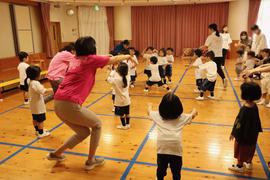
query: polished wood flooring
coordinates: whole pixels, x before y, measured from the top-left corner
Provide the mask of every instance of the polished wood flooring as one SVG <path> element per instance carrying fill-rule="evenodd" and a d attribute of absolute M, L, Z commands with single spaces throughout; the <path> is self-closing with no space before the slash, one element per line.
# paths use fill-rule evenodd
<path fill-rule="evenodd" d="M 84 163 L 87 157 L 89 145 L 89 138 L 70 151 L 66 152 L 67 160 L 60 163 L 51 162 L 46 159 L 46 154 L 56 148 L 74 132 L 58 119 L 53 110 L 53 102 L 49 102 L 46 106 L 48 110 L 45 127 L 52 132 L 50 136 L 39 140 L 34 133 L 30 111 L 28 106 L 22 104 L 22 94 L 18 89 L 3 94 L 4 101 L 0 103 L 0 179 L 11 180 L 69 180 L 80 179 L 103 180 L 134 179 L 138 180 L 155 179 L 156 167 L 156 142 L 157 132 L 154 124 L 147 119 L 147 103 L 151 101 L 156 109 L 166 91 L 155 86 L 147 93 L 143 92 L 146 77 L 142 72 L 145 63 L 140 63 L 137 69 L 139 75 L 134 89 L 130 89 L 131 101 L 131 129 L 124 131 L 115 128 L 120 122 L 119 118 L 114 116 L 112 111 L 111 88 L 105 81 L 105 69 L 97 72 L 95 87 L 83 105 L 95 112 L 103 120 L 103 127 L 100 145 L 97 152 L 97 156 L 103 156 L 106 160 L 105 165 L 88 172 L 84 170 Z M 229 171 L 227 167 L 235 161 L 233 157 L 233 142 L 228 141 L 233 123 L 241 105 L 240 90 L 241 81 L 234 81 L 234 60 L 228 60 L 226 71 L 229 81 L 227 90 L 222 89 L 220 76 L 217 82 L 215 92 L 215 100 L 196 101 L 195 98 L 199 95 L 192 92 L 195 87 L 194 70 L 186 70 L 184 65 L 190 61 L 177 59 L 173 67 L 173 83 L 171 87 L 174 93 L 180 97 L 186 113 L 194 108 L 198 109 L 199 114 L 192 124 L 183 129 L 183 162 L 182 179 L 216 179 L 220 180 L 227 179 L 270 179 L 269 169 L 266 164 L 270 159 L 270 109 L 263 106 L 259 106 L 261 120 L 264 132 L 259 135 L 258 146 L 253 162 L 255 166 L 253 170 L 242 174 Z M 172 179 L 169 168 L 166 180 Z M 43 81 L 44 86 L 49 87 L 49 82 Z"/>

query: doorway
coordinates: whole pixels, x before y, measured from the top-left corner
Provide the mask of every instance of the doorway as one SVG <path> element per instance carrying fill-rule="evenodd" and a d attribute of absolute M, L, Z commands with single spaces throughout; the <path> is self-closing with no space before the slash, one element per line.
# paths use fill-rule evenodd
<path fill-rule="evenodd" d="M 50 32 L 51 30 L 51 35 L 53 50 L 53 55 L 55 55 L 61 48 L 61 35 L 60 22 L 51 22 L 50 25 L 51 23 Z"/>

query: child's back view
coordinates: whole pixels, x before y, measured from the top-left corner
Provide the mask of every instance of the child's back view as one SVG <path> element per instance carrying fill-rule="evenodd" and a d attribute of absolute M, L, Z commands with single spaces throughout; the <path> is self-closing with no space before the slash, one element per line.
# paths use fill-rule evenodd
<path fill-rule="evenodd" d="M 28 104 L 29 103 L 28 100 L 28 93 L 27 95 L 28 90 L 28 86 L 26 85 L 25 84 L 26 74 L 26 70 L 29 66 L 29 64 L 27 64 L 28 60 L 28 55 L 27 53 L 22 51 L 23 52 L 20 52 L 18 56 L 20 61 L 20 62 L 17 68 L 19 72 L 20 84 L 20 88 L 23 92 L 24 102 L 24 104 Z"/>
<path fill-rule="evenodd" d="M 152 104 L 149 104 L 148 112 L 150 119 L 154 121 L 157 125 L 158 132 L 157 141 L 157 162 L 158 166 L 157 171 L 157 180 L 163 180 L 167 173 L 166 172 L 169 164 L 173 175 L 173 180 L 181 180 L 182 156 L 182 130 L 186 124 L 190 124 L 192 120 L 198 114 L 195 108 L 190 114 L 184 114 L 182 105 L 180 99 L 175 95 L 171 93 L 167 93 L 163 98 L 159 106 L 159 111 L 152 111 Z"/>

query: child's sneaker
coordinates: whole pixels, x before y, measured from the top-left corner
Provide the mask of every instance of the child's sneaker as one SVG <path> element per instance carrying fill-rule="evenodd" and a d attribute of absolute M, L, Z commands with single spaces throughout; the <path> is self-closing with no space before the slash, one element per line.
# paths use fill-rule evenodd
<path fill-rule="evenodd" d="M 50 135 L 50 132 L 46 131 L 42 131 L 44 132 L 41 134 L 38 133 L 38 137 L 41 138 L 45 137 Z"/>
<path fill-rule="evenodd" d="M 57 156 L 53 153 L 55 152 L 51 152 L 45 156 L 48 158 L 46 159 L 51 160 L 55 160 L 59 162 L 64 161 L 66 158 L 67 157 L 63 154 L 59 155 L 61 156 Z"/>
<path fill-rule="evenodd" d="M 113 107 L 112 112 L 115 112 L 115 107 Z"/>
<path fill-rule="evenodd" d="M 252 170 L 253 166 L 253 164 L 252 163 L 248 163 L 244 162 L 244 165 L 246 169 L 251 170 Z"/>
<path fill-rule="evenodd" d="M 148 89 L 144 89 L 144 92 L 148 92 Z"/>
<path fill-rule="evenodd" d="M 194 93 L 200 93 L 200 90 L 198 89 L 194 89 Z"/>
<path fill-rule="evenodd" d="M 173 90 L 169 89 L 166 91 L 170 92 Z"/>
<path fill-rule="evenodd" d="M 233 79 L 236 81 L 240 81 L 240 79 L 241 78 L 237 77 Z"/>
<path fill-rule="evenodd" d="M 208 98 L 211 99 L 215 99 L 215 97 L 210 95 L 208 95 Z"/>
<path fill-rule="evenodd" d="M 134 88 L 134 85 L 132 84 L 129 86 L 132 88 Z"/>
<path fill-rule="evenodd" d="M 29 104 L 29 101 L 24 101 L 24 104 L 27 105 Z"/>
<path fill-rule="evenodd" d="M 118 129 L 127 130 L 128 129 L 127 126 L 119 125 L 117 127 Z"/>
<path fill-rule="evenodd" d="M 269 103 L 265 106 L 268 108 L 270 108 L 270 103 Z"/>
<path fill-rule="evenodd" d="M 263 98 L 261 101 L 256 104 L 259 105 L 264 105 L 265 104 L 265 100 Z"/>
<path fill-rule="evenodd" d="M 103 165 L 105 162 L 103 158 L 96 158 L 94 159 L 96 160 L 92 161 L 87 160 L 85 164 L 85 169 L 87 170 L 91 170 L 96 167 L 99 166 Z"/>
<path fill-rule="evenodd" d="M 203 99 L 205 98 L 200 96 L 195 99 L 197 100 L 205 100 Z"/>
<path fill-rule="evenodd" d="M 228 169 L 233 171 L 240 172 L 244 172 L 244 167 L 237 167 L 239 166 L 232 164 L 234 165 L 229 166 L 229 168 Z"/>
<path fill-rule="evenodd" d="M 168 81 L 167 84 L 170 85 L 173 83 L 170 81 Z"/>
<path fill-rule="evenodd" d="M 130 124 L 126 124 L 127 129 L 131 128 L 130 127 Z"/>

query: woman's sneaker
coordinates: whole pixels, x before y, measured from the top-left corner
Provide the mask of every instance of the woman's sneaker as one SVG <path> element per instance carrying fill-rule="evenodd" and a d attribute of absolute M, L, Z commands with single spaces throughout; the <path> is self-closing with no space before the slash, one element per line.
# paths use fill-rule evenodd
<path fill-rule="evenodd" d="M 117 127 L 118 129 L 127 130 L 129 128 L 127 126 L 119 125 Z"/>
<path fill-rule="evenodd" d="M 246 169 L 251 170 L 252 170 L 253 166 L 253 164 L 252 163 L 248 163 L 244 162 L 244 165 Z"/>
<path fill-rule="evenodd" d="M 131 128 L 130 127 L 130 124 L 126 124 L 127 129 Z"/>
<path fill-rule="evenodd" d="M 200 96 L 195 99 L 197 100 L 205 100 L 203 99 L 205 98 Z"/>
<path fill-rule="evenodd" d="M 210 95 L 207 97 L 210 99 L 215 99 L 215 97 Z"/>
<path fill-rule="evenodd" d="M 42 131 L 44 132 L 41 134 L 38 133 L 38 137 L 41 138 L 45 137 L 50 135 L 50 132 L 46 131 Z"/>
<path fill-rule="evenodd" d="M 63 154 L 59 155 L 61 156 L 57 156 L 53 153 L 55 152 L 50 152 L 50 153 L 46 155 L 48 156 L 46 156 L 48 160 L 55 160 L 59 162 L 64 161 L 66 158 L 67 157 Z"/>
<path fill-rule="evenodd" d="M 229 168 L 227 169 L 237 172 L 244 172 L 244 167 L 243 166 L 241 167 L 237 167 L 239 166 L 232 164 L 234 165 L 229 166 Z"/>
<path fill-rule="evenodd" d="M 91 170 L 96 167 L 99 166 L 103 165 L 105 162 L 103 158 L 95 158 L 94 161 L 91 161 L 87 160 L 85 164 L 85 169 L 87 170 Z"/>

